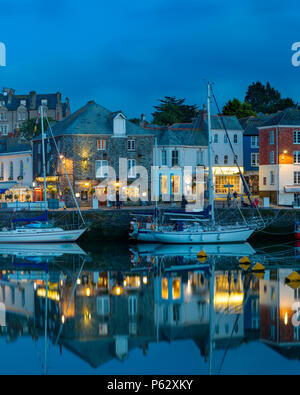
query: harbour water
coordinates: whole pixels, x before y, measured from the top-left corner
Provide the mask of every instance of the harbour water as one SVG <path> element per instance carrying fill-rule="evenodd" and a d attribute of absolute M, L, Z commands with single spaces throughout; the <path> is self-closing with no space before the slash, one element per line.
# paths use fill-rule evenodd
<path fill-rule="evenodd" d="M 294 323 L 296 304 L 300 299 L 299 283 L 287 284 L 286 277 L 291 273 L 300 269 L 300 250 L 293 240 L 282 244 L 246 244 L 219 246 L 85 245 L 18 246 L 0 245 L 0 374 L 95 374 L 112 375 L 127 374 L 136 375 L 151 374 L 194 375 L 211 374 L 298 374 L 300 370 L 300 328 Z M 246 255 L 251 262 L 250 268 L 240 265 L 239 260 Z M 264 271 L 254 272 L 250 269 L 259 261 L 264 267 Z"/>

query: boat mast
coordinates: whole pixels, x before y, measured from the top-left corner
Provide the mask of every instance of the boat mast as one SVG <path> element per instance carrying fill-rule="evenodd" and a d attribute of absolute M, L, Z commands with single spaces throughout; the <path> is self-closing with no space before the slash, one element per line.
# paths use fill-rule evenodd
<path fill-rule="evenodd" d="M 156 136 L 155 141 L 155 186 L 156 190 L 155 203 L 155 227 L 157 231 L 158 223 L 158 207 L 159 191 L 159 187 L 158 168 L 158 140 Z"/>
<path fill-rule="evenodd" d="M 46 174 L 46 169 L 45 150 L 45 143 L 44 124 L 44 120 L 43 105 L 41 105 L 40 108 L 41 123 L 42 145 L 42 151 L 43 169 L 44 187 L 44 197 L 45 205 L 47 206 L 47 193 Z M 45 208 L 47 209 L 47 207 Z"/>
<path fill-rule="evenodd" d="M 213 178 L 212 157 L 212 144 L 211 123 L 211 113 L 210 109 L 211 95 L 211 86 L 209 82 L 208 83 L 208 89 L 207 104 L 207 108 L 208 130 L 208 152 L 209 174 L 209 204 L 211 207 L 211 221 L 213 225 L 215 222 L 214 201 L 214 191 Z"/>

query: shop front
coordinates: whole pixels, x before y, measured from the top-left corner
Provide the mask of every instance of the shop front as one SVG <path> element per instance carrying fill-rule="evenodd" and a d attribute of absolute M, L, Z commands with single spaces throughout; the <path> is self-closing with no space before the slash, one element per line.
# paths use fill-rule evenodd
<path fill-rule="evenodd" d="M 225 197 L 229 191 L 232 193 L 236 192 L 239 194 L 243 193 L 243 190 L 241 177 L 236 167 L 219 167 L 213 169 L 215 190 L 216 197 Z M 243 172 L 243 168 L 241 168 L 242 174 Z"/>
<path fill-rule="evenodd" d="M 33 193 L 32 188 L 31 186 L 27 186 L 20 183 L 18 182 L 12 181 L 10 182 L 0 182 L 0 201 L 1 203 L 16 202 L 30 202 L 32 199 Z"/>

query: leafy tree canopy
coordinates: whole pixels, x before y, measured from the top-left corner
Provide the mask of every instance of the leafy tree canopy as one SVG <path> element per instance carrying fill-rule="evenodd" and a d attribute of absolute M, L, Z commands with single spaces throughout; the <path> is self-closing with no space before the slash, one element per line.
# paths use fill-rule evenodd
<path fill-rule="evenodd" d="M 185 99 L 176 99 L 176 97 L 170 97 L 166 96 L 164 99 L 160 100 L 161 105 L 153 107 L 157 110 L 152 114 L 153 118 L 153 123 L 161 126 L 174 124 L 175 123 L 191 123 L 193 119 L 197 113 L 197 105 L 190 105 L 184 104 Z"/>
<path fill-rule="evenodd" d="M 41 134 L 41 120 L 38 118 L 32 118 L 23 122 L 20 128 L 21 135 L 27 140 L 31 142 L 32 138 Z M 46 131 L 48 128 L 48 123 L 46 119 L 44 117 L 44 130 Z M 52 124 L 56 121 L 50 118 L 49 119 L 50 124 Z"/>
<path fill-rule="evenodd" d="M 251 105 L 253 110 L 258 113 L 270 114 L 279 111 L 283 110 L 290 107 L 296 107 L 296 105 L 291 98 L 282 98 L 280 92 L 271 86 L 268 81 L 265 86 L 260 82 L 256 82 L 249 86 L 246 94 L 245 101 Z"/>
<path fill-rule="evenodd" d="M 139 118 L 131 118 L 133 119 L 129 119 L 129 121 L 139 126 L 141 121 L 140 120 Z"/>
<path fill-rule="evenodd" d="M 236 116 L 238 119 L 250 116 L 257 116 L 256 112 L 252 110 L 252 105 L 247 102 L 242 103 L 242 102 L 235 98 L 233 100 L 229 100 L 227 104 L 224 106 L 223 111 L 223 115 L 225 115 Z"/>

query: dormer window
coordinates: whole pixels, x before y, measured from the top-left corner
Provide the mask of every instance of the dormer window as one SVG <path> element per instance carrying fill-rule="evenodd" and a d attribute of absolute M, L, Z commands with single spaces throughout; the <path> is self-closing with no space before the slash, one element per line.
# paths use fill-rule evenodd
<path fill-rule="evenodd" d="M 115 136 L 121 137 L 126 135 L 126 117 L 121 113 L 119 113 L 113 120 L 113 132 Z"/>

